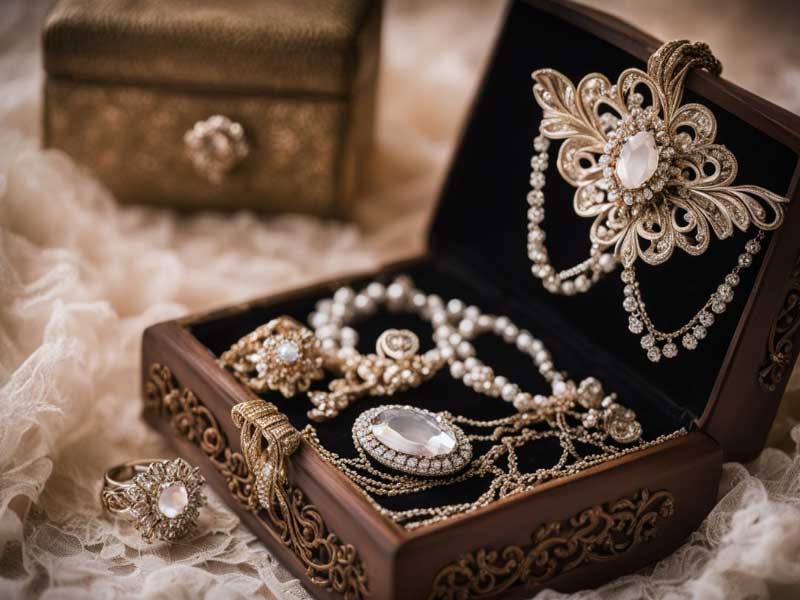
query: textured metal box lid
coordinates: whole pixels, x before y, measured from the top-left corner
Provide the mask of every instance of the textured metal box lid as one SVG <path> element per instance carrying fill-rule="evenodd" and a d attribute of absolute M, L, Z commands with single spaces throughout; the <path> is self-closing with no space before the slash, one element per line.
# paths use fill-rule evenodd
<path fill-rule="evenodd" d="M 242 91 L 309 92 L 339 95 L 348 93 L 355 83 L 359 60 L 364 52 L 378 52 L 359 43 L 359 35 L 370 11 L 380 9 L 379 0 L 276 0 L 264 1 L 236 0 L 136 0 L 62 0 L 56 4 L 45 25 L 43 42 L 45 69 L 50 76 L 121 83 L 150 84 L 209 90 Z"/>

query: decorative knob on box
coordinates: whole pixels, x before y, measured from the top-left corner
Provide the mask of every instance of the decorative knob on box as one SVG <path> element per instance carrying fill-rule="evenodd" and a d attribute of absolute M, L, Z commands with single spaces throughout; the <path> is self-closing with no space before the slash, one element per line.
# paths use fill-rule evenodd
<path fill-rule="evenodd" d="M 184 134 L 184 143 L 187 154 L 197 172 L 213 184 L 220 184 L 227 174 L 240 164 L 249 153 L 249 145 L 242 125 L 223 115 L 213 115 L 206 119 L 197 122 Z"/>

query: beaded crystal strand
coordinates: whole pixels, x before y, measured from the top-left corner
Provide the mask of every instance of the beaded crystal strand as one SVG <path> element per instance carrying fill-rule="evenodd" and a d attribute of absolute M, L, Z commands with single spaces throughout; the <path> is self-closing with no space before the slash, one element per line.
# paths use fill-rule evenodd
<path fill-rule="evenodd" d="M 677 330 L 666 332 L 656 328 L 647 312 L 633 265 L 620 273 L 624 286 L 623 308 L 629 315 L 628 329 L 635 334 L 642 334 L 641 345 L 649 360 L 657 363 L 662 358 L 675 358 L 678 354 L 678 341 L 686 350 L 694 350 L 706 336 L 708 328 L 714 324 L 716 315 L 722 314 L 734 297 L 734 289 L 738 284 L 740 271 L 752 265 L 754 256 L 760 252 L 765 234 L 761 231 L 745 244 L 745 250 L 738 258 L 736 265 L 702 307 L 688 322 Z M 544 286 L 549 292 L 568 296 L 588 291 L 597 280 L 617 267 L 618 261 L 612 253 L 602 251 L 597 244 L 592 244 L 589 258 L 566 270 L 556 272 L 550 262 L 547 250 L 544 244 L 546 236 L 541 224 L 545 217 L 545 199 L 543 190 L 546 182 L 545 173 L 548 167 L 548 150 L 550 141 L 540 133 L 534 140 L 535 153 L 531 160 L 531 190 L 528 194 L 528 256 L 532 262 L 531 273 L 542 280 Z M 607 120 L 605 126 L 613 128 L 614 124 Z M 604 191 L 598 189 L 594 192 L 603 195 Z"/>
<path fill-rule="evenodd" d="M 723 314 L 733 300 L 735 287 L 740 283 L 740 271 L 751 266 L 754 258 L 761 250 L 764 233 L 760 232 L 745 244 L 745 251 L 739 255 L 736 266 L 725 276 L 724 281 L 708 299 L 701 309 L 684 325 L 677 330 L 666 332 L 657 329 L 646 311 L 646 305 L 642 298 L 634 267 L 627 268 L 622 271 L 621 278 L 624 285 L 623 292 L 624 296 L 623 305 L 624 310 L 629 313 L 628 327 L 631 332 L 638 335 L 647 330 L 641 341 L 641 345 L 650 361 L 657 362 L 663 357 L 672 359 L 678 355 L 677 339 L 686 350 L 694 350 L 707 335 L 707 329 L 715 323 L 715 315 Z"/>
<path fill-rule="evenodd" d="M 532 188 L 527 197 L 528 205 L 528 255 L 532 263 L 531 271 L 534 276 L 542 280 L 545 289 L 552 293 L 570 296 L 579 293 L 587 292 L 602 276 L 613 271 L 618 264 L 614 254 L 603 252 L 597 244 L 592 244 L 589 258 L 567 269 L 557 272 L 550 262 L 548 252 L 545 244 L 546 234 L 541 225 L 545 218 L 545 199 L 543 190 L 546 182 L 545 172 L 548 167 L 548 150 L 550 142 L 542 133 L 534 138 L 533 145 L 535 152 L 531 159 L 531 169 L 530 184 Z"/>

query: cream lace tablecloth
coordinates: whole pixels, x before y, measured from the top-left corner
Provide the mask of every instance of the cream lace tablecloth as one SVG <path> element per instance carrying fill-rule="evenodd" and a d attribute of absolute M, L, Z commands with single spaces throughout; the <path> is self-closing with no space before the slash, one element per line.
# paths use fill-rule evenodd
<path fill-rule="evenodd" d="M 438 182 L 500 16 L 499 1 L 389 2 L 384 50 L 379 159 L 373 192 L 360 203 L 360 226 L 332 224 L 301 216 L 261 219 L 249 214 L 197 216 L 182 220 L 167 212 L 118 207 L 109 195 L 64 156 L 41 150 L 38 142 L 42 76 L 37 42 L 45 7 L 41 2 L 3 0 L 0 7 L 0 368 L 0 597 L 34 596 L 65 598 L 108 597 L 307 598 L 307 593 L 286 575 L 217 498 L 212 498 L 197 534 L 173 546 L 141 544 L 135 530 L 102 517 L 97 501 L 98 479 L 108 465 L 130 458 L 165 455 L 169 449 L 139 421 L 138 371 L 140 336 L 145 325 L 359 267 L 419 248 Z M 796 598 L 800 593 L 800 462 L 795 446 L 800 440 L 800 428 L 787 409 L 775 425 L 771 446 L 752 465 L 726 464 L 718 506 L 683 548 L 645 573 L 626 577 L 598 590 L 577 595 L 584 598 Z M 663 38 L 682 37 L 707 40 L 725 63 L 727 76 L 795 111 L 800 109 L 797 14 L 792 2 L 618 2 L 601 3 Z"/>

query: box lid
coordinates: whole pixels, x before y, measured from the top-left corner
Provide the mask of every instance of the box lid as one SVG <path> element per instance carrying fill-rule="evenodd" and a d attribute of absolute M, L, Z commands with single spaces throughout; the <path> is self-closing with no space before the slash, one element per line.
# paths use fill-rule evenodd
<path fill-rule="evenodd" d="M 800 242 L 791 231 L 800 224 L 800 210 L 797 206 L 800 144 L 800 118 L 720 78 L 694 71 L 687 80 L 684 102 L 702 102 L 713 111 L 718 121 L 717 142 L 726 145 L 740 161 L 736 184 L 756 184 L 792 199 L 782 228 L 767 237 L 765 248 L 750 269 L 744 271 L 734 299 L 694 352 L 680 347 L 678 357 L 655 364 L 648 360 L 637 336 L 629 333 L 619 270 L 596 284 L 589 293 L 568 297 L 548 293 L 532 274 L 527 252 L 527 201 L 533 146 L 542 114 L 532 95 L 531 71 L 549 66 L 563 73 L 576 84 L 586 73 L 601 72 L 613 82 L 626 67 L 644 68 L 647 57 L 661 45 L 655 39 L 606 14 L 568 3 L 545 0 L 514 0 L 451 164 L 429 235 L 431 252 L 468 273 L 476 285 L 491 286 L 515 320 L 538 336 L 572 340 L 572 349 L 614 390 L 614 381 L 632 383 L 643 393 L 682 416 L 686 425 L 702 427 L 720 442 L 729 459 L 749 456 L 761 445 L 772 420 L 782 388 L 770 390 L 759 384 L 759 370 L 766 355 L 769 323 L 780 308 L 784 288 L 800 249 Z M 693 258 L 679 249 L 666 264 L 655 267 L 640 265 L 637 269 L 650 314 L 661 330 L 676 330 L 697 312 L 731 269 L 753 231 L 715 240 L 704 255 Z M 566 268 L 588 257 L 590 220 L 576 216 L 572 208 L 574 190 L 555 169 L 555 154 L 561 142 L 552 142 L 547 174 L 545 227 L 549 254 L 557 270 Z M 785 360 L 793 360 L 797 350 L 792 348 Z M 720 56 L 723 65 L 736 57 Z"/>
<path fill-rule="evenodd" d="M 50 14 L 44 28 L 44 66 L 49 76 L 122 83 L 143 83 L 209 90 L 240 91 L 266 90 L 282 92 L 313 92 L 329 94 L 346 94 L 355 83 L 360 55 L 365 49 L 377 56 L 378 48 L 364 48 L 359 39 L 371 13 L 380 9 L 379 0 L 271 0 L 267 2 L 196 0 L 100 0 L 60 0 Z"/>

